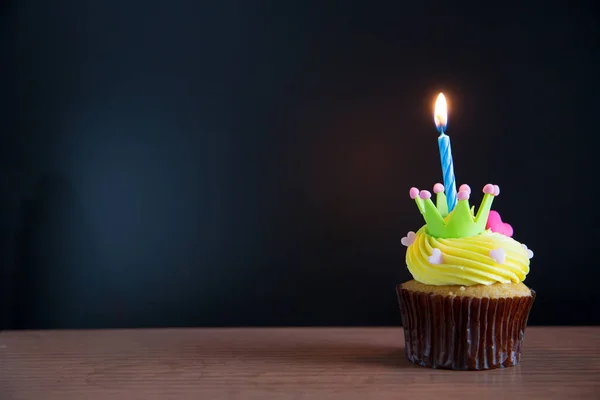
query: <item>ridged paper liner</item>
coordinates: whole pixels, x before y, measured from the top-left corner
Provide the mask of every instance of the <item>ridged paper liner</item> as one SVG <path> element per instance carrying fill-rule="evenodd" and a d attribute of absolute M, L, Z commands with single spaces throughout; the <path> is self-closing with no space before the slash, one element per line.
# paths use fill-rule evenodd
<path fill-rule="evenodd" d="M 519 363 L 522 343 L 529 313 L 536 295 L 531 289 L 531 296 L 493 299 L 435 295 L 428 293 L 407 290 L 398 285 L 397 290 L 405 337 L 405 351 L 409 361 L 425 367 L 458 370 L 482 370 L 514 366 Z"/>

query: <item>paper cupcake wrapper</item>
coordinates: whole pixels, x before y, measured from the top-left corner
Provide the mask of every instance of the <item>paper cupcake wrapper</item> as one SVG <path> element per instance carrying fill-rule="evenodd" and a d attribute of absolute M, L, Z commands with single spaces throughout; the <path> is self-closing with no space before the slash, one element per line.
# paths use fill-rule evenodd
<path fill-rule="evenodd" d="M 409 361 L 425 367 L 458 370 L 482 370 L 515 366 L 519 363 L 523 339 L 529 313 L 536 295 L 532 289 L 530 297 L 519 297 L 494 299 L 436 295 L 402 289 L 399 284 L 397 291 L 405 337 L 405 352 Z"/>

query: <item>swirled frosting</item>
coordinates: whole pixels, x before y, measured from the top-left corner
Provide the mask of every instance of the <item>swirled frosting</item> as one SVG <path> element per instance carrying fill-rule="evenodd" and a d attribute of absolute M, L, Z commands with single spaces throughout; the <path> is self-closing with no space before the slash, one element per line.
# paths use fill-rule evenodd
<path fill-rule="evenodd" d="M 470 286 L 479 284 L 490 285 L 497 282 L 502 283 L 521 283 L 529 272 L 529 260 L 526 249 L 517 241 L 507 236 L 487 230 L 476 236 L 460 238 L 435 238 L 427 233 L 427 226 L 423 226 L 416 234 L 415 241 L 407 248 L 406 259 L 407 267 L 415 280 L 427 285 L 457 285 Z M 504 263 L 500 264 L 490 256 L 490 252 L 500 248 L 504 249 L 505 253 Z M 433 264 L 429 263 L 429 257 L 436 248 L 442 252 L 442 260 L 440 264 Z"/>

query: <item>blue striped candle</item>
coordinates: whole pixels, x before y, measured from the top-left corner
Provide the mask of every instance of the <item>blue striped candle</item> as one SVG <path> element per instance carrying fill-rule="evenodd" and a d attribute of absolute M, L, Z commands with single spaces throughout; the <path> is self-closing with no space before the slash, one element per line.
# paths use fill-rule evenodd
<path fill-rule="evenodd" d="M 434 115 L 434 119 L 437 129 L 440 133 L 438 140 L 443 178 L 448 207 L 448 212 L 451 212 L 455 207 L 457 199 L 457 194 L 453 163 L 450 140 L 449 136 L 445 134 L 445 132 L 447 125 L 447 107 L 446 100 L 442 92 L 440 93 L 436 102 Z"/>

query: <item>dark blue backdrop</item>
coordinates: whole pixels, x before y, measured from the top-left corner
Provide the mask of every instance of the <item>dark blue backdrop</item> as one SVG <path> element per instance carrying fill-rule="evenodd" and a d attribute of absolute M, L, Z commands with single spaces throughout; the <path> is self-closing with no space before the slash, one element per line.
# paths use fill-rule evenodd
<path fill-rule="evenodd" d="M 14 1 L 2 11 L 3 131 L 1 142 L 2 216 L 2 325 L 15 328 L 46 328 L 193 325 L 399 325 L 394 285 L 408 279 L 400 238 L 423 223 L 407 192 L 411 186 L 428 187 L 442 179 L 432 109 L 437 92 L 444 91 L 450 102 L 450 126 L 458 182 L 479 188 L 491 180 L 503 188 L 495 206 L 515 229 L 515 238 L 528 244 L 536 253 L 527 283 L 539 292 L 531 324 L 600 324 L 599 314 L 590 310 L 599 277 L 594 234 L 598 212 L 589 186 L 597 179 L 592 165 L 598 128 L 600 52 L 599 16 L 591 3 L 529 2 L 518 8 L 390 2 L 335 2 L 193 1 Z"/>

